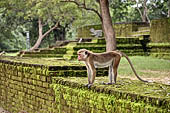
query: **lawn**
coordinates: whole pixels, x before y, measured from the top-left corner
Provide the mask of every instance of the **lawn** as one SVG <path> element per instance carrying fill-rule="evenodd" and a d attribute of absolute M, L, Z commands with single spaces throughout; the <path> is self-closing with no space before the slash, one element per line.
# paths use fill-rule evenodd
<path fill-rule="evenodd" d="M 141 78 L 145 78 L 147 79 L 156 81 L 168 84 L 170 84 L 170 60 L 159 59 L 157 58 L 141 56 L 134 56 L 129 58 L 131 59 L 131 60 L 139 76 L 143 77 Z M 121 77 L 127 77 L 132 79 L 136 79 L 136 78 L 131 69 L 129 63 L 128 65 L 128 61 L 124 58 L 123 57 L 120 63 L 118 73 L 120 78 Z"/>

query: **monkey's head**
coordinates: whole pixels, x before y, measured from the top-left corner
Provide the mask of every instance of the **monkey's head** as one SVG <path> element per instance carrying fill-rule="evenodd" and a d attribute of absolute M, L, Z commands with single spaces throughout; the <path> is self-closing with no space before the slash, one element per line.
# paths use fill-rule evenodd
<path fill-rule="evenodd" d="M 81 50 L 77 51 L 78 56 L 78 60 L 81 61 L 85 61 L 88 57 L 90 53 L 91 52 L 86 49 L 79 49 Z"/>

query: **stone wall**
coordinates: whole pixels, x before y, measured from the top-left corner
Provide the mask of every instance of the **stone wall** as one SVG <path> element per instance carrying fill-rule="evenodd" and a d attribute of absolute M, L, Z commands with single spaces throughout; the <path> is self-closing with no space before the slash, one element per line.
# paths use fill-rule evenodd
<path fill-rule="evenodd" d="M 55 78 L 54 77 L 52 86 L 55 92 L 55 99 L 57 104 L 56 108 L 58 108 L 58 112 L 71 113 L 143 113 L 164 113 L 168 112 L 168 108 L 170 111 L 170 100 L 161 98 L 146 96 L 142 96 L 142 94 L 137 94 L 133 89 L 133 93 L 131 93 L 127 90 L 125 91 L 112 88 L 109 88 L 105 86 L 103 88 L 100 84 L 100 86 L 93 86 L 89 89 L 85 87 L 83 83 L 71 82 L 67 80 L 65 80 L 61 78 Z M 133 87 L 136 85 L 132 86 Z"/>
<path fill-rule="evenodd" d="M 133 22 L 131 23 L 115 23 L 113 26 L 115 30 L 116 34 L 116 37 L 128 37 L 132 35 L 130 34 L 134 31 L 137 31 L 139 26 L 140 27 L 148 26 L 148 25 L 147 23 L 139 22 Z M 77 29 L 77 37 L 80 38 L 93 38 L 94 36 L 93 37 L 92 32 L 90 32 L 91 27 L 92 28 L 96 30 L 102 30 L 102 26 L 100 25 L 87 25 L 89 26 L 85 26 Z"/>
<path fill-rule="evenodd" d="M 12 113 L 17 113 L 20 111 L 25 111 L 29 113 L 53 113 L 57 110 L 56 105 L 54 92 L 52 88 L 50 86 L 52 83 L 52 77 L 59 77 L 64 76 L 62 77 L 75 76 L 86 76 L 86 70 L 85 66 L 49 66 L 37 64 L 33 64 L 25 63 L 21 62 L 21 58 L 19 62 L 7 60 L 1 60 L 4 58 L 0 57 L 0 107 L 2 107 L 6 110 Z M 97 72 L 99 76 L 103 75 L 104 73 L 107 74 L 107 71 L 102 69 Z"/>
<path fill-rule="evenodd" d="M 2 60 L 0 60 L 0 106 L 9 111 L 12 113 L 17 113 L 22 110 L 26 111 L 29 113 L 37 113 L 35 112 L 43 113 L 43 111 L 51 111 L 54 101 L 54 95 L 53 91 L 50 87 L 51 82 L 52 84 L 52 79 L 48 74 L 48 68 L 45 66 L 39 65 L 35 65 L 22 63 L 18 63 Z M 44 112 L 44 113 L 48 113 L 46 112 Z"/>
<path fill-rule="evenodd" d="M 170 43 L 170 18 L 164 18 L 162 19 L 152 20 L 151 23 L 150 36 L 151 42 L 158 43 Z"/>
<path fill-rule="evenodd" d="M 29 113 L 91 113 L 89 112 L 98 113 L 103 113 L 107 112 L 111 113 L 130 112 L 137 113 L 142 112 L 147 113 L 167 113 L 170 109 L 170 100 L 168 96 L 169 87 L 165 85 L 153 84 L 147 84 L 139 82 L 136 85 L 134 81 L 131 85 L 130 82 L 121 81 L 126 90 L 121 90 L 121 86 L 119 82 L 115 87 L 104 86 L 100 86 L 94 85 L 89 89 L 85 87 L 85 83 L 87 83 L 87 79 L 81 81 L 82 77 L 76 77 L 74 80 L 78 82 L 70 81 L 73 79 L 70 77 L 60 77 L 62 76 L 61 72 L 58 76 L 57 71 L 65 70 L 67 75 L 70 70 L 78 69 L 75 67 L 64 67 L 50 66 L 35 64 L 31 64 L 0 59 L 0 106 L 12 113 L 17 113 L 20 111 L 25 111 Z M 133 91 L 140 85 L 144 87 L 138 89 L 145 89 L 147 92 L 156 89 L 162 93 L 158 93 L 153 91 L 151 95 L 142 91 L 142 93 L 138 93 Z M 129 92 L 128 87 L 135 86 L 132 88 L 132 92 Z M 164 92 L 166 88 L 167 92 Z M 71 76 L 75 76 L 74 74 Z"/>

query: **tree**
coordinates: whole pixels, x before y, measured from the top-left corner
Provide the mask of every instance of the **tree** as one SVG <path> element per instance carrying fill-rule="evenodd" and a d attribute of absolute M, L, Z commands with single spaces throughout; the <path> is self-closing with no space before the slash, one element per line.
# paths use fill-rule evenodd
<path fill-rule="evenodd" d="M 30 50 L 34 50 L 34 49 L 38 48 L 41 43 L 41 42 L 43 39 L 45 37 L 52 31 L 57 28 L 60 23 L 61 25 L 64 20 L 65 22 L 65 24 L 71 23 L 73 20 L 74 15 L 69 12 L 68 11 L 69 7 L 68 7 L 61 3 L 60 2 L 59 0 L 52 0 L 50 1 L 43 0 L 39 1 L 34 1 L 34 6 L 31 6 L 31 13 L 28 13 L 32 16 L 30 17 L 38 18 L 38 22 L 39 34 L 38 39 L 35 44 Z M 44 33 L 43 27 L 47 25 L 51 27 L 46 31 Z M 67 16 L 69 17 L 66 17 Z"/>
<path fill-rule="evenodd" d="M 141 17 L 143 23 L 144 22 L 149 22 L 150 24 L 150 20 L 148 16 L 148 11 L 147 4 L 148 0 L 133 0 L 136 4 L 136 8 L 138 11 Z M 141 6 L 142 7 L 139 6 L 140 4 Z"/>
<path fill-rule="evenodd" d="M 168 17 L 169 14 L 167 13 L 170 13 L 169 11 L 170 7 L 167 6 L 170 6 L 170 5 L 167 4 L 169 4 L 169 0 L 130 0 L 136 3 L 135 7 L 138 11 L 141 17 L 141 20 L 144 22 L 150 22 L 151 19 L 156 19 L 161 18 Z"/>
<path fill-rule="evenodd" d="M 80 8 L 93 12 L 98 16 L 101 21 L 102 25 L 102 27 L 104 34 L 106 42 L 106 51 L 109 51 L 116 50 L 116 40 L 115 33 L 113 27 L 112 20 L 110 15 L 109 6 L 109 1 L 107 0 L 95 0 L 98 2 L 96 2 L 93 0 L 62 0 L 62 2 L 68 2 L 76 4 L 78 7 L 79 8 Z M 100 14 L 99 12 L 100 9 Z"/>
<path fill-rule="evenodd" d="M 104 32 L 106 43 L 106 50 L 109 51 L 116 50 L 116 40 L 115 31 L 114 31 L 112 22 L 109 9 L 109 1 L 107 0 L 99 0 L 100 8 L 100 10 L 102 18 L 102 27 Z"/>
<path fill-rule="evenodd" d="M 0 50 L 19 50 L 25 47 L 25 38 L 21 31 L 22 31 L 22 27 L 20 26 L 18 26 L 17 22 L 16 24 L 16 19 L 14 14 L 11 14 L 9 15 L 6 9 L 7 8 L 1 8 L 2 4 L 0 4 L 0 24 L 1 22 L 0 27 Z"/>
<path fill-rule="evenodd" d="M 120 22 L 118 23 L 123 22 L 130 22 L 134 20 L 136 15 L 137 14 L 133 12 L 135 11 L 134 8 L 132 6 L 136 3 L 129 0 L 111 0 L 109 4 L 110 4 L 110 11 L 113 23 Z"/>
<path fill-rule="evenodd" d="M 166 17 L 170 17 L 170 0 L 167 1 L 168 12 L 168 16 Z"/>
<path fill-rule="evenodd" d="M 58 22 L 47 31 L 44 33 L 43 32 L 43 26 L 42 21 L 39 17 L 38 22 L 38 24 L 39 28 L 38 26 L 39 30 L 39 35 L 38 39 L 35 44 L 32 48 L 30 48 L 31 51 L 38 48 L 40 46 L 41 42 L 45 36 L 46 36 L 52 31 L 59 26 L 58 25 L 59 22 Z"/>
<path fill-rule="evenodd" d="M 58 25 L 62 26 L 63 25 L 72 23 L 74 19 L 77 14 L 77 8 L 73 8 L 76 6 L 73 6 L 61 3 L 60 0 L 52 0 L 48 1 L 44 0 L 21 0 L 22 1 L 14 0 L 8 0 L 4 1 L 1 1 L 0 3 L 0 7 L 2 7 L 6 9 L 7 14 L 13 14 L 17 21 L 20 25 L 22 24 L 23 26 L 29 23 L 30 22 L 34 22 L 36 19 L 38 23 L 38 38 L 35 44 L 30 50 L 34 50 L 34 49 L 38 48 L 41 43 L 42 40 L 52 31 L 58 27 Z M 26 30 L 29 30 L 29 27 L 26 27 Z M 48 29 L 43 29 L 45 28 L 50 28 Z M 30 23 L 29 25 L 31 25 Z"/>

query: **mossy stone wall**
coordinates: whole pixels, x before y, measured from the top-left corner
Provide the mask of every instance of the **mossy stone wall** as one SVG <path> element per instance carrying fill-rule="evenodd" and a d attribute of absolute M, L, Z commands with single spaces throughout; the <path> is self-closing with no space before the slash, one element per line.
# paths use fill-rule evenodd
<path fill-rule="evenodd" d="M 67 50 L 66 48 L 58 47 L 59 48 L 55 47 L 57 48 L 54 48 L 50 49 L 52 48 L 48 49 L 41 49 L 38 51 L 32 51 L 34 52 L 30 51 L 26 51 L 24 55 L 21 56 L 24 57 L 37 57 L 35 58 L 39 57 L 37 58 L 46 57 L 50 57 L 48 58 L 53 57 L 58 57 L 56 58 L 60 57 L 59 58 L 63 57 L 64 53 L 65 55 Z"/>
<path fill-rule="evenodd" d="M 110 89 L 105 87 L 95 86 L 90 89 L 89 89 L 83 85 L 84 84 L 74 82 L 70 82 L 61 78 L 54 78 L 53 80 L 53 84 L 51 85 L 55 92 L 55 98 L 57 105 L 56 107 L 58 111 L 56 112 L 61 113 L 65 112 L 68 113 L 118 113 L 166 113 L 170 107 L 169 101 L 164 99 L 144 96 L 137 94 L 128 93 L 128 91 L 115 91 L 115 90 L 110 88 Z"/>
<path fill-rule="evenodd" d="M 53 90 L 50 86 L 52 83 L 52 78 L 55 77 L 81 76 L 87 76 L 86 67 L 84 66 L 49 66 L 37 64 L 30 64 L 26 63 L 7 60 L 2 60 L 4 59 L 0 57 L 0 107 L 1 107 L 8 111 L 12 113 L 17 113 L 20 111 L 25 111 L 29 113 L 55 113 L 58 109 L 55 107 L 57 106 L 55 100 L 55 94 Z M 102 69 L 103 70 L 98 70 L 98 74 L 99 76 L 105 74 L 103 73 L 107 74 L 107 71 Z"/>
<path fill-rule="evenodd" d="M 1 59 L 0 62 L 0 106 L 12 113 L 17 113 L 22 110 L 31 113 L 83 113 L 107 113 L 105 112 L 114 113 L 129 112 L 137 113 L 141 112 L 148 113 L 167 113 L 170 109 L 170 100 L 166 97 L 167 98 L 161 97 L 147 96 L 147 93 L 144 97 L 140 94 L 134 93 L 129 93 L 127 89 L 127 91 L 119 90 L 119 86 L 116 90 L 115 87 L 99 86 L 93 86 L 89 89 L 82 83 L 71 81 L 71 78 L 57 77 L 56 70 L 64 70 L 69 72 L 69 70 L 76 70 L 78 67 L 67 67 L 48 66 L 36 64 L 29 64 L 25 63 L 6 60 Z M 80 68 L 83 69 L 84 67 Z"/>
<path fill-rule="evenodd" d="M 53 90 L 49 87 L 52 82 L 52 78 L 49 76 L 47 67 L 42 65 L 37 65 L 21 63 L 12 62 L 10 61 L 0 60 L 0 106 L 4 108 L 6 110 L 12 113 L 17 113 L 22 110 L 27 112 L 30 113 L 47 113 L 46 111 L 52 112 L 53 103 L 55 98 Z"/>
<path fill-rule="evenodd" d="M 151 23 L 150 36 L 151 42 L 158 43 L 168 43 L 166 42 L 170 43 L 170 18 L 164 18 L 162 19 L 152 20 Z"/>
<path fill-rule="evenodd" d="M 137 31 L 139 26 L 140 27 L 148 26 L 148 25 L 147 23 L 139 22 L 134 22 L 132 23 L 117 23 L 113 25 L 114 28 L 116 33 L 116 37 L 126 37 L 130 36 L 133 31 Z M 87 25 L 89 26 L 85 26 L 77 29 L 77 38 L 91 38 L 95 37 L 91 35 L 92 33 L 90 31 L 91 28 L 94 28 L 96 30 L 102 30 L 102 26 L 100 25 Z"/>
<path fill-rule="evenodd" d="M 77 29 L 77 38 L 88 38 L 95 37 L 91 35 L 92 33 L 90 31 L 91 28 L 94 28 L 96 30 L 101 30 L 102 28 L 102 26 L 100 25 L 89 25 L 87 26 L 81 27 Z"/>

